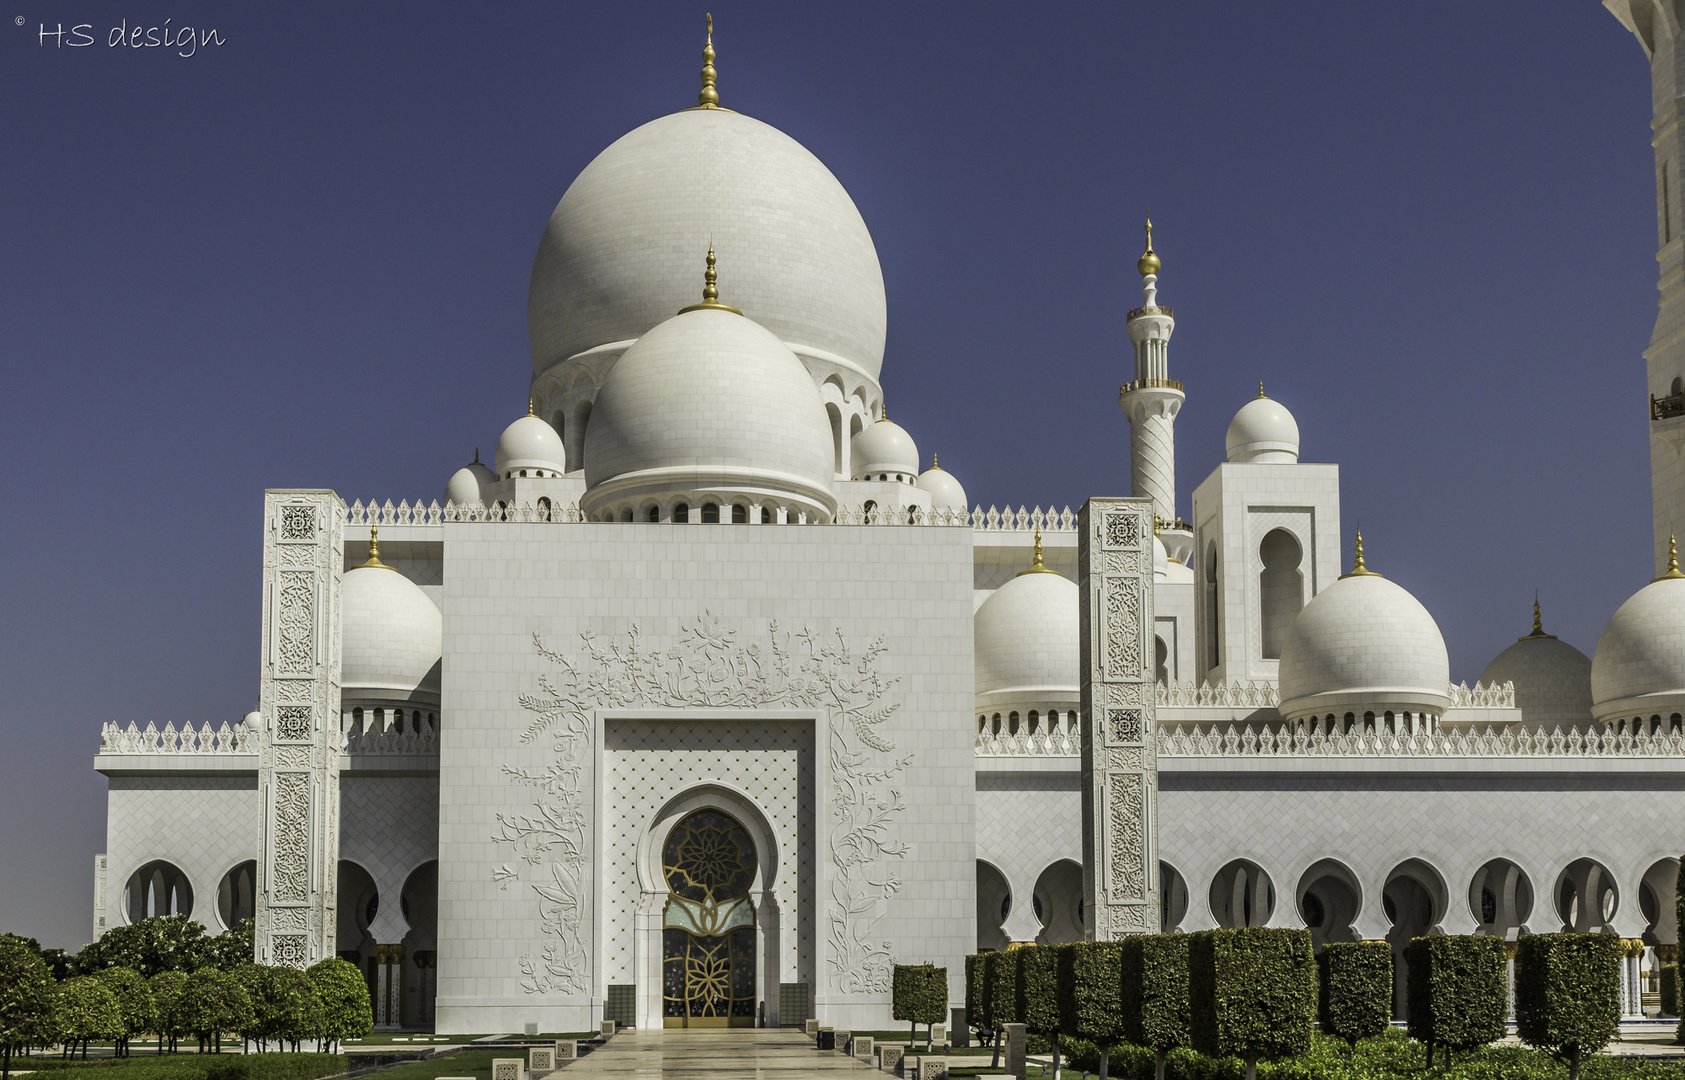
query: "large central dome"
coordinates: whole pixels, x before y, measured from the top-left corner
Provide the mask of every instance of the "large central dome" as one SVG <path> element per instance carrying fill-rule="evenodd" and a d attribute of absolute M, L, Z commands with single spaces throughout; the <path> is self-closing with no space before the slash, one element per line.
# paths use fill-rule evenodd
<path fill-rule="evenodd" d="M 697 253 L 712 245 L 721 253 L 722 289 L 736 306 L 796 351 L 844 361 L 877 380 L 885 343 L 886 311 L 883 278 L 871 236 L 847 192 L 821 162 L 795 140 L 765 123 L 725 109 L 694 109 L 659 118 L 619 138 L 582 171 L 556 206 L 540 242 L 529 290 L 529 338 L 536 373 L 589 349 L 639 338 L 695 297 Z"/>

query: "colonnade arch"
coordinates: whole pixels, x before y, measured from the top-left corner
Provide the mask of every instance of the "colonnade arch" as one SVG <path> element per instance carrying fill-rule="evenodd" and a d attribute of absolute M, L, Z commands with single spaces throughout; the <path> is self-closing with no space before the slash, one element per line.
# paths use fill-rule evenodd
<path fill-rule="evenodd" d="M 1311 932 L 1314 947 L 1319 948 L 1330 942 L 1348 942 L 1360 939 L 1353 925 L 1362 909 L 1363 892 L 1356 876 L 1344 863 L 1334 859 L 1323 859 L 1309 867 L 1301 877 L 1296 890 L 1296 907 L 1304 924 Z"/>
<path fill-rule="evenodd" d="M 1640 901 L 1647 923 L 1643 938 L 1648 945 L 1677 945 L 1678 922 L 1676 918 L 1677 884 L 1680 867 L 1680 859 L 1664 856 L 1652 864 L 1641 879 Z"/>
<path fill-rule="evenodd" d="M 219 884 L 217 898 L 217 914 L 224 929 L 232 929 L 245 919 L 255 916 L 256 860 L 248 860 L 235 866 L 224 875 Z"/>
<path fill-rule="evenodd" d="M 1189 896 L 1186 880 L 1181 873 L 1168 863 L 1160 861 L 1159 866 L 1160 878 L 1161 932 L 1178 932 L 1188 912 Z"/>
<path fill-rule="evenodd" d="M 186 873 L 170 861 L 158 859 L 146 863 L 135 870 L 128 880 L 125 889 L 124 909 L 129 923 L 136 923 L 149 918 L 178 914 L 191 916 L 193 912 L 193 889 Z"/>
<path fill-rule="evenodd" d="M 1471 879 L 1469 887 L 1469 909 L 1477 924 L 1476 933 L 1513 940 L 1522 934 L 1531 932 L 1527 922 L 1534 907 L 1534 894 L 1531 880 L 1518 864 L 1506 858 L 1495 858 L 1483 865 Z"/>
<path fill-rule="evenodd" d="M 1222 928 L 1239 928 L 1268 925 L 1275 906 L 1275 888 L 1269 874 L 1258 864 L 1246 859 L 1237 859 L 1224 866 L 1212 880 L 1209 898 L 1211 912 Z"/>
<path fill-rule="evenodd" d="M 1042 930 L 1035 940 L 1039 944 L 1063 944 L 1084 939 L 1083 872 L 1080 863 L 1067 859 L 1060 859 L 1042 871 L 1035 885 L 1032 900 L 1037 918 L 1042 922 Z"/>
<path fill-rule="evenodd" d="M 1611 925 L 1621 901 L 1613 876 L 1603 863 L 1593 858 L 1585 857 L 1571 862 L 1558 876 L 1553 892 L 1561 931 L 1585 933 L 1615 933 Z"/>
<path fill-rule="evenodd" d="M 976 873 L 977 933 L 979 950 L 1003 950 L 1010 944 L 1010 938 L 1002 928 L 1011 910 L 1012 899 L 1010 886 L 1004 874 L 989 862 L 978 859 Z"/>

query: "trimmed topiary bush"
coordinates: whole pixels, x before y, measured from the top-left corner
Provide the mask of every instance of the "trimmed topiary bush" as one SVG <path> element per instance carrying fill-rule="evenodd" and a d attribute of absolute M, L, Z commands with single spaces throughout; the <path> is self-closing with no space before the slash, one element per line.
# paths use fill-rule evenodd
<path fill-rule="evenodd" d="M 1435 1046 L 1445 1046 L 1448 1066 L 1451 1051 L 1466 1051 L 1497 1041 L 1506 1035 L 1507 993 L 1507 959 L 1504 940 L 1493 936 L 1442 935 L 1413 939 L 1406 948 L 1407 975 L 1406 999 L 1408 1033 L 1426 1046 L 1426 1061 L 1431 1065 Z"/>
<path fill-rule="evenodd" d="M 1524 1042 L 1546 1052 L 1567 1066 L 1571 1080 L 1579 1080 L 1584 1058 L 1597 1052 L 1619 1035 L 1622 942 L 1612 935 L 1557 933 L 1520 937 L 1516 959 L 1516 1015 L 1518 1035 Z"/>
<path fill-rule="evenodd" d="M 1375 1037 L 1388 1030 L 1392 1014 L 1394 984 L 1391 946 L 1383 941 L 1363 941 L 1347 943 L 1327 943 L 1318 957 L 1320 976 L 1318 1017 L 1321 1029 L 1325 1034 L 1345 1040 L 1354 1050 L 1359 1039 Z"/>
<path fill-rule="evenodd" d="M 96 976 L 112 993 L 118 1005 L 122 1021 L 122 1030 L 117 1033 L 116 1055 L 123 1058 L 129 1056 L 129 1041 L 133 1036 L 154 1030 L 156 1026 L 156 1008 L 149 983 L 134 969 L 118 967 L 101 970 Z"/>
<path fill-rule="evenodd" d="M 94 1039 L 119 1038 L 123 1029 L 122 1014 L 116 998 L 100 980 L 92 976 L 78 976 L 66 980 L 58 986 L 51 1018 L 52 1034 L 71 1048 L 80 1043 L 82 1055 L 86 1059 L 88 1042 Z"/>
<path fill-rule="evenodd" d="M 45 961 L 21 939 L 8 935 L 0 939 L 0 1044 L 3 1061 L 0 1065 L 0 1077 L 9 1077 L 12 1053 L 15 1046 L 43 1041 L 55 1005 L 55 992 Z"/>
<path fill-rule="evenodd" d="M 186 973 L 178 971 L 163 971 L 149 979 L 149 988 L 153 997 L 155 1008 L 154 1032 L 160 1036 L 158 1054 L 164 1054 L 167 1045 L 171 1052 L 175 1052 L 177 1040 L 190 1032 L 179 1022 L 177 1006 L 182 988 L 186 981 Z"/>
<path fill-rule="evenodd" d="M 987 1019 L 987 1011 L 984 1001 L 984 954 L 969 954 L 965 959 L 964 973 L 965 977 L 965 1002 L 967 1026 L 973 1030 L 980 1031 L 988 1028 Z"/>
<path fill-rule="evenodd" d="M 1051 1052 L 1056 1056 L 1055 1071 L 1059 1052 L 1060 1018 L 1058 995 L 1059 951 L 1063 946 L 1047 945 L 1025 945 L 1011 952 L 1017 963 L 1016 989 L 1019 1021 L 1024 1023 L 1028 1033 L 1042 1036 L 1049 1040 Z"/>
<path fill-rule="evenodd" d="M 215 1053 L 220 1051 L 223 1034 L 250 1030 L 255 1020 L 250 996 L 235 977 L 211 967 L 204 967 L 190 974 L 184 982 L 172 1008 L 173 1019 L 182 1029 L 195 1035 L 201 1043 L 213 1045 Z"/>
<path fill-rule="evenodd" d="M 1189 934 L 1160 934 L 1126 938 L 1121 944 L 1120 967 L 1120 993 L 1123 1037 L 1131 1043 L 1154 1052 L 1154 1077 L 1162 1080 L 1169 1050 L 1190 1045 Z"/>
<path fill-rule="evenodd" d="M 1239 1056 L 1244 1060 L 1246 1080 L 1257 1080 L 1257 1062 L 1303 1053 L 1311 1044 L 1317 1001 L 1316 966 L 1309 932 L 1301 929 L 1247 928 L 1204 931 L 1189 936 L 1189 1027 L 1193 1048 L 1211 1057 Z"/>
<path fill-rule="evenodd" d="M 1674 963 L 1664 963 L 1659 969 L 1659 984 L 1662 1014 L 1668 1016 L 1680 1016 L 1679 993 L 1679 966 Z"/>
<path fill-rule="evenodd" d="M 360 1038 L 372 1031 L 374 1025 L 368 987 L 363 976 L 353 964 L 335 957 L 321 961 L 307 969 L 306 973 L 317 991 L 321 1005 L 322 1017 L 319 1037 L 328 1049 L 345 1038 Z"/>
<path fill-rule="evenodd" d="M 1019 1006 L 1017 984 L 1018 965 L 1013 953 L 1020 950 L 1009 950 L 991 954 L 988 966 L 989 998 L 989 1009 L 991 1024 L 998 1032 L 1007 1024 L 1024 1022 L 1018 1010 Z"/>
<path fill-rule="evenodd" d="M 1109 1046 L 1123 1037 L 1121 984 L 1120 979 L 1123 942 L 1085 941 L 1064 947 L 1059 954 L 1058 992 L 1061 1031 L 1096 1047 L 1096 1061 L 1093 1068 L 1102 1080 L 1109 1080 Z"/>
<path fill-rule="evenodd" d="M 909 1044 L 916 1038 L 916 1026 L 921 1023 L 927 1025 L 927 1050 L 930 1046 L 929 1026 L 947 1020 L 947 969 L 924 964 L 920 965 L 895 965 L 892 974 L 892 1014 L 894 1019 L 908 1021 L 911 1025 Z"/>

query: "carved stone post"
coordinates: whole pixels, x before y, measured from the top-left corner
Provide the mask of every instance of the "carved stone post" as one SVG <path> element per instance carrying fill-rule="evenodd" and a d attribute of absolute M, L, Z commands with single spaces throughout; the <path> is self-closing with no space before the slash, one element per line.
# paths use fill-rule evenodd
<path fill-rule="evenodd" d="M 1087 933 L 1094 940 L 1108 940 L 1160 930 L 1157 860 L 1155 706 L 1153 674 L 1153 502 L 1144 498 L 1094 498 L 1083 506 L 1078 525 L 1082 668 L 1081 700 L 1083 713 L 1081 732 L 1083 870 Z"/>
<path fill-rule="evenodd" d="M 263 725 L 259 746 L 259 782 L 264 811 L 256 911 L 256 957 L 259 962 L 301 968 L 335 955 L 340 730 L 340 584 L 343 573 L 344 504 L 331 490 L 269 491 L 265 495 L 263 642 L 260 705 Z"/>

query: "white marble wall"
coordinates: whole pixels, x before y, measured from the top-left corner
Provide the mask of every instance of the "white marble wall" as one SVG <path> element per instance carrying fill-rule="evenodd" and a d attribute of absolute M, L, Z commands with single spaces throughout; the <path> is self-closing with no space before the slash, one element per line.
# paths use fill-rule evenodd
<path fill-rule="evenodd" d="M 214 934 L 226 929 L 216 911 L 217 890 L 223 876 L 240 864 L 258 858 L 262 810 L 255 770 L 239 775 L 203 772 L 196 775 L 158 770 L 142 774 L 112 775 L 109 782 L 106 843 L 107 871 L 103 916 L 106 928 L 126 924 L 125 886 L 136 869 L 154 860 L 167 860 L 185 873 L 193 891 L 192 917 Z"/>

